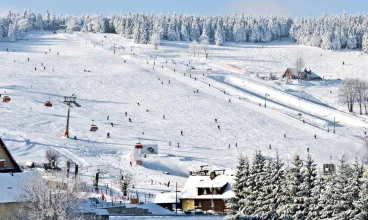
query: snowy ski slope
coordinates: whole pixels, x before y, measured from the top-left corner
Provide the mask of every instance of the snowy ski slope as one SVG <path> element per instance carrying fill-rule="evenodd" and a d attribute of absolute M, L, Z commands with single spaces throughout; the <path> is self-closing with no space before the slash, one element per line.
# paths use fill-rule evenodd
<path fill-rule="evenodd" d="M 366 153 L 362 146 L 363 132 L 367 126 L 366 117 L 350 115 L 336 102 L 338 82 L 331 80 L 331 84 L 306 83 L 286 86 L 279 82 L 264 81 L 256 78 L 255 72 L 265 73 L 272 71 L 281 74 L 300 54 L 304 54 L 307 65 L 321 75 L 331 78 L 363 77 L 368 64 L 366 57 L 355 51 L 333 52 L 294 44 L 286 40 L 269 44 L 235 44 L 220 47 L 210 46 L 210 57 L 206 60 L 202 55 L 194 57 L 187 52 L 188 42 L 163 42 L 157 51 L 150 45 L 137 45 L 112 34 L 61 33 L 57 34 L 35 32 L 29 35 L 27 41 L 9 42 L 0 42 L 0 93 L 10 95 L 12 102 L 0 104 L 2 119 L 0 134 L 17 161 L 44 161 L 44 151 L 49 148 L 55 149 L 66 158 L 73 160 L 81 166 L 86 178 L 92 179 L 94 170 L 100 166 L 116 171 L 105 179 L 111 179 L 118 169 L 127 169 L 136 174 L 139 190 L 154 193 L 169 189 L 159 186 L 150 186 L 150 179 L 160 182 L 171 180 L 184 184 L 188 170 L 198 165 L 207 164 L 224 168 L 235 168 L 238 154 L 242 153 L 251 157 L 256 150 L 261 150 L 264 155 L 274 157 L 277 150 L 284 161 L 289 162 L 297 152 L 305 159 L 308 147 L 317 163 L 336 162 L 344 153 L 352 162 L 356 156 L 360 158 Z M 129 151 L 139 139 L 145 144 L 159 144 L 159 155 L 147 157 L 144 167 L 129 167 Z M 77 100 L 83 107 L 71 109 L 70 136 L 77 136 L 77 140 L 62 138 L 65 127 L 66 107 L 59 101 L 72 94 L 77 95 Z M 327 127 L 331 128 L 333 116 L 339 121 L 336 134 L 328 133 Z M 247 71 L 241 74 L 220 62 L 234 65 Z M 97 132 L 89 132 L 92 119 L 99 128 Z M 263 108 L 265 92 L 269 94 L 267 108 Z M 50 98 L 53 108 L 48 108 L 43 105 Z M 213 73 L 203 75 L 209 67 Z M 343 59 L 347 64 L 343 67 L 339 66 Z M 114 43 L 116 47 L 116 55 L 112 50 Z M 111 133 L 111 138 L 106 137 L 107 132 Z M 165 175 L 162 171 L 168 172 L 173 175 Z M 155 66 L 153 70 L 153 62 L 156 55 Z M 192 65 L 196 69 L 190 71 Z"/>

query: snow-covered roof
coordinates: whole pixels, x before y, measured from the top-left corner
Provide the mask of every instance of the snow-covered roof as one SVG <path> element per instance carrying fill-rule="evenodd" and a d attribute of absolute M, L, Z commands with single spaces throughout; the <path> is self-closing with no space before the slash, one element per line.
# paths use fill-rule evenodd
<path fill-rule="evenodd" d="M 298 74 L 297 70 L 296 70 L 293 68 L 288 68 L 289 71 L 295 76 L 299 75 Z"/>
<path fill-rule="evenodd" d="M 212 181 L 209 176 L 189 176 L 189 177 L 180 196 L 181 199 L 189 198 L 196 199 L 208 199 L 212 198 L 217 199 L 223 199 L 230 198 L 235 196 L 234 192 L 232 190 L 232 185 L 234 181 L 234 176 L 226 175 L 217 175 Z M 211 195 L 213 194 L 199 195 L 198 196 L 198 192 L 197 188 L 200 187 L 206 188 L 217 187 L 224 187 L 222 186 L 226 185 L 223 194 Z"/>
<path fill-rule="evenodd" d="M 166 193 L 160 193 L 156 194 L 155 201 L 154 199 L 154 203 L 158 204 L 167 203 L 173 203 L 171 204 L 175 203 L 175 199 L 176 195 L 175 194 L 177 193 L 173 192 L 170 192 Z M 177 202 L 180 203 L 180 202 L 179 195 L 180 197 L 180 192 L 178 192 L 177 195 Z"/>
<path fill-rule="evenodd" d="M 316 79 L 320 79 L 321 77 L 316 74 L 317 73 L 312 72 L 307 74 L 309 75 L 309 77 Z"/>
<path fill-rule="evenodd" d="M 10 173 L 0 173 L 0 204 L 3 203 L 9 203 L 16 202 L 16 197 L 21 191 L 21 185 L 23 180 L 35 173 L 31 172 L 24 172 L 22 173 L 13 173 L 13 177 Z"/>

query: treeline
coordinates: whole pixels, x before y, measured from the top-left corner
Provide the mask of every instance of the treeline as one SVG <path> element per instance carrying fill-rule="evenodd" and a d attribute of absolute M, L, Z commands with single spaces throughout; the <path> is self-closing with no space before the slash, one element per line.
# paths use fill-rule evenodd
<path fill-rule="evenodd" d="M 368 183 L 367 176 L 363 176 L 364 170 L 357 160 L 354 164 L 348 164 L 344 156 L 340 159 L 336 173 L 331 173 L 328 175 L 318 174 L 316 166 L 310 154 L 305 161 L 302 161 L 299 156 L 295 156 L 293 162 L 290 167 L 285 168 L 277 155 L 276 160 L 266 159 L 260 152 L 256 152 L 251 165 L 246 157 L 240 156 L 237 168 L 235 183 L 233 189 L 236 197 L 228 201 L 226 205 L 229 210 L 226 219 L 230 220 L 241 219 L 368 219 Z"/>
<path fill-rule="evenodd" d="M 11 40 L 21 39 L 27 31 L 34 30 L 46 30 L 51 31 L 58 30 L 60 26 L 64 26 L 71 31 L 99 32 L 104 33 L 117 33 L 128 39 L 133 39 L 135 43 L 148 44 L 154 35 L 159 34 L 161 39 L 173 41 L 200 41 L 202 38 L 220 45 L 226 42 L 269 42 L 273 40 L 288 36 L 290 28 L 292 24 L 292 19 L 288 17 L 272 16 L 245 16 L 244 14 L 236 15 L 212 16 L 208 15 L 200 16 L 195 15 L 171 14 L 164 15 L 162 14 L 133 13 L 123 14 L 114 14 L 109 18 L 98 15 L 71 16 L 55 15 L 47 10 L 46 15 L 36 14 L 29 10 L 26 10 L 22 13 L 14 13 L 10 12 L 6 18 L 0 19 L 0 38 L 7 37 Z"/>
<path fill-rule="evenodd" d="M 367 107 L 368 103 L 368 81 L 359 79 L 354 79 L 348 78 L 343 81 L 339 88 L 339 101 L 344 104 L 347 104 L 348 110 L 350 112 L 354 112 L 354 104 L 357 103 L 359 107 L 359 114 L 362 115 L 363 113 L 368 116 L 368 111 Z"/>
<path fill-rule="evenodd" d="M 299 18 L 294 20 L 289 17 L 277 16 L 257 16 L 238 14 L 215 16 L 207 15 L 163 14 L 136 13 L 114 14 L 110 17 L 105 17 L 101 15 L 84 15 L 80 16 L 64 15 L 56 15 L 51 12 L 47 11 L 45 15 L 36 14 L 30 10 L 26 10 L 22 13 L 10 13 L 4 18 L 0 18 L 0 39 L 6 37 L 12 40 L 22 39 L 27 31 L 34 30 L 43 30 L 54 31 L 63 26 L 70 31 L 77 31 L 111 33 L 116 33 L 137 43 L 145 44 L 150 43 L 153 36 L 159 35 L 161 39 L 173 41 L 200 41 L 204 39 L 221 46 L 224 42 L 268 42 L 289 36 L 300 44 L 308 45 L 333 50 L 361 48 L 364 52 L 368 52 L 368 14 L 350 15 L 346 14 L 329 16 L 325 15 L 318 18 Z"/>
<path fill-rule="evenodd" d="M 338 50 L 346 48 L 349 49 L 354 49 L 358 48 L 364 50 L 362 51 L 368 53 L 368 14 L 349 15 L 345 13 L 341 15 L 332 15 L 330 16 L 324 15 L 318 18 L 300 18 L 295 20 L 290 30 L 290 36 L 300 44 L 308 45 L 330 50 Z"/>

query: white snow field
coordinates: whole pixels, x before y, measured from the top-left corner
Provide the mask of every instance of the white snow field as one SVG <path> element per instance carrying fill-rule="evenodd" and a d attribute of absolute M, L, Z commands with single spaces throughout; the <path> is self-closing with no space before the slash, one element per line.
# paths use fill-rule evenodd
<path fill-rule="evenodd" d="M 0 93 L 11 96 L 11 102 L 0 104 L 1 123 L 0 135 L 18 162 L 34 161 L 43 163 L 45 150 L 51 148 L 80 165 L 83 177 L 91 183 L 95 172 L 99 168 L 111 173 L 103 176 L 103 184 L 112 182 L 119 169 L 128 170 L 135 175 L 135 188 L 138 192 L 155 194 L 160 192 L 174 190 L 175 184 L 168 187 L 162 185 L 169 181 L 178 183 L 180 189 L 185 182 L 188 170 L 200 165 L 206 164 L 222 168 L 235 168 L 238 155 L 242 153 L 252 158 L 256 150 L 261 150 L 264 155 L 274 158 L 277 150 L 284 162 L 290 162 L 296 153 L 306 158 L 308 150 L 320 167 L 324 163 L 335 163 L 344 153 L 351 162 L 357 157 L 361 159 L 366 153 L 363 144 L 363 133 L 368 126 L 365 121 L 367 117 L 345 113 L 345 107 L 337 102 L 337 88 L 340 82 L 334 80 L 286 85 L 280 81 L 266 81 L 255 77 L 256 73 L 265 74 L 271 71 L 279 75 L 288 67 L 292 67 L 296 58 L 302 55 L 308 67 L 321 76 L 330 79 L 353 77 L 364 77 L 368 66 L 368 57 L 357 51 L 326 51 L 316 48 L 296 45 L 288 40 L 266 44 L 229 44 L 219 47 L 210 45 L 209 59 L 205 59 L 201 50 L 199 58 L 188 53 L 188 42 L 162 42 L 158 50 L 154 50 L 152 45 L 137 45 L 114 34 L 71 33 L 49 33 L 33 32 L 25 40 L 14 42 L 0 42 Z M 144 144 L 158 144 L 160 154 L 143 159 L 143 166 L 129 166 L 129 153 L 139 140 Z M 70 137 L 76 136 L 77 140 L 62 137 L 66 122 L 66 106 L 60 102 L 64 97 L 76 94 L 80 108 L 71 107 Z M 92 119 L 99 128 L 97 132 L 89 132 Z M 333 117 L 337 120 L 336 135 L 332 133 Z M 44 102 L 50 99 L 54 107 L 45 107 Z M 267 108 L 263 107 L 265 93 L 267 93 Z M 116 54 L 111 50 L 115 43 Z M 209 67 L 213 73 L 206 74 Z M 112 137 L 105 137 L 108 131 Z M 196 69 L 190 71 L 192 65 Z"/>

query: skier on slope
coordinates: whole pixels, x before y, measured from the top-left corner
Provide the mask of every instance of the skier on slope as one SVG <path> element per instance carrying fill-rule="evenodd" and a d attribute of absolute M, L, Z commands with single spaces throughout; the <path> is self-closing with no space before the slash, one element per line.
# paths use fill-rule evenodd
<path fill-rule="evenodd" d="M 181 131 L 181 136 L 183 136 L 183 131 Z"/>
<path fill-rule="evenodd" d="M 125 116 L 127 117 L 127 112 L 125 112 Z"/>
<path fill-rule="evenodd" d="M 110 138 L 110 133 L 108 131 L 107 136 L 107 138 Z"/>
<path fill-rule="evenodd" d="M 107 117 L 107 120 L 109 120 L 109 114 Z"/>

